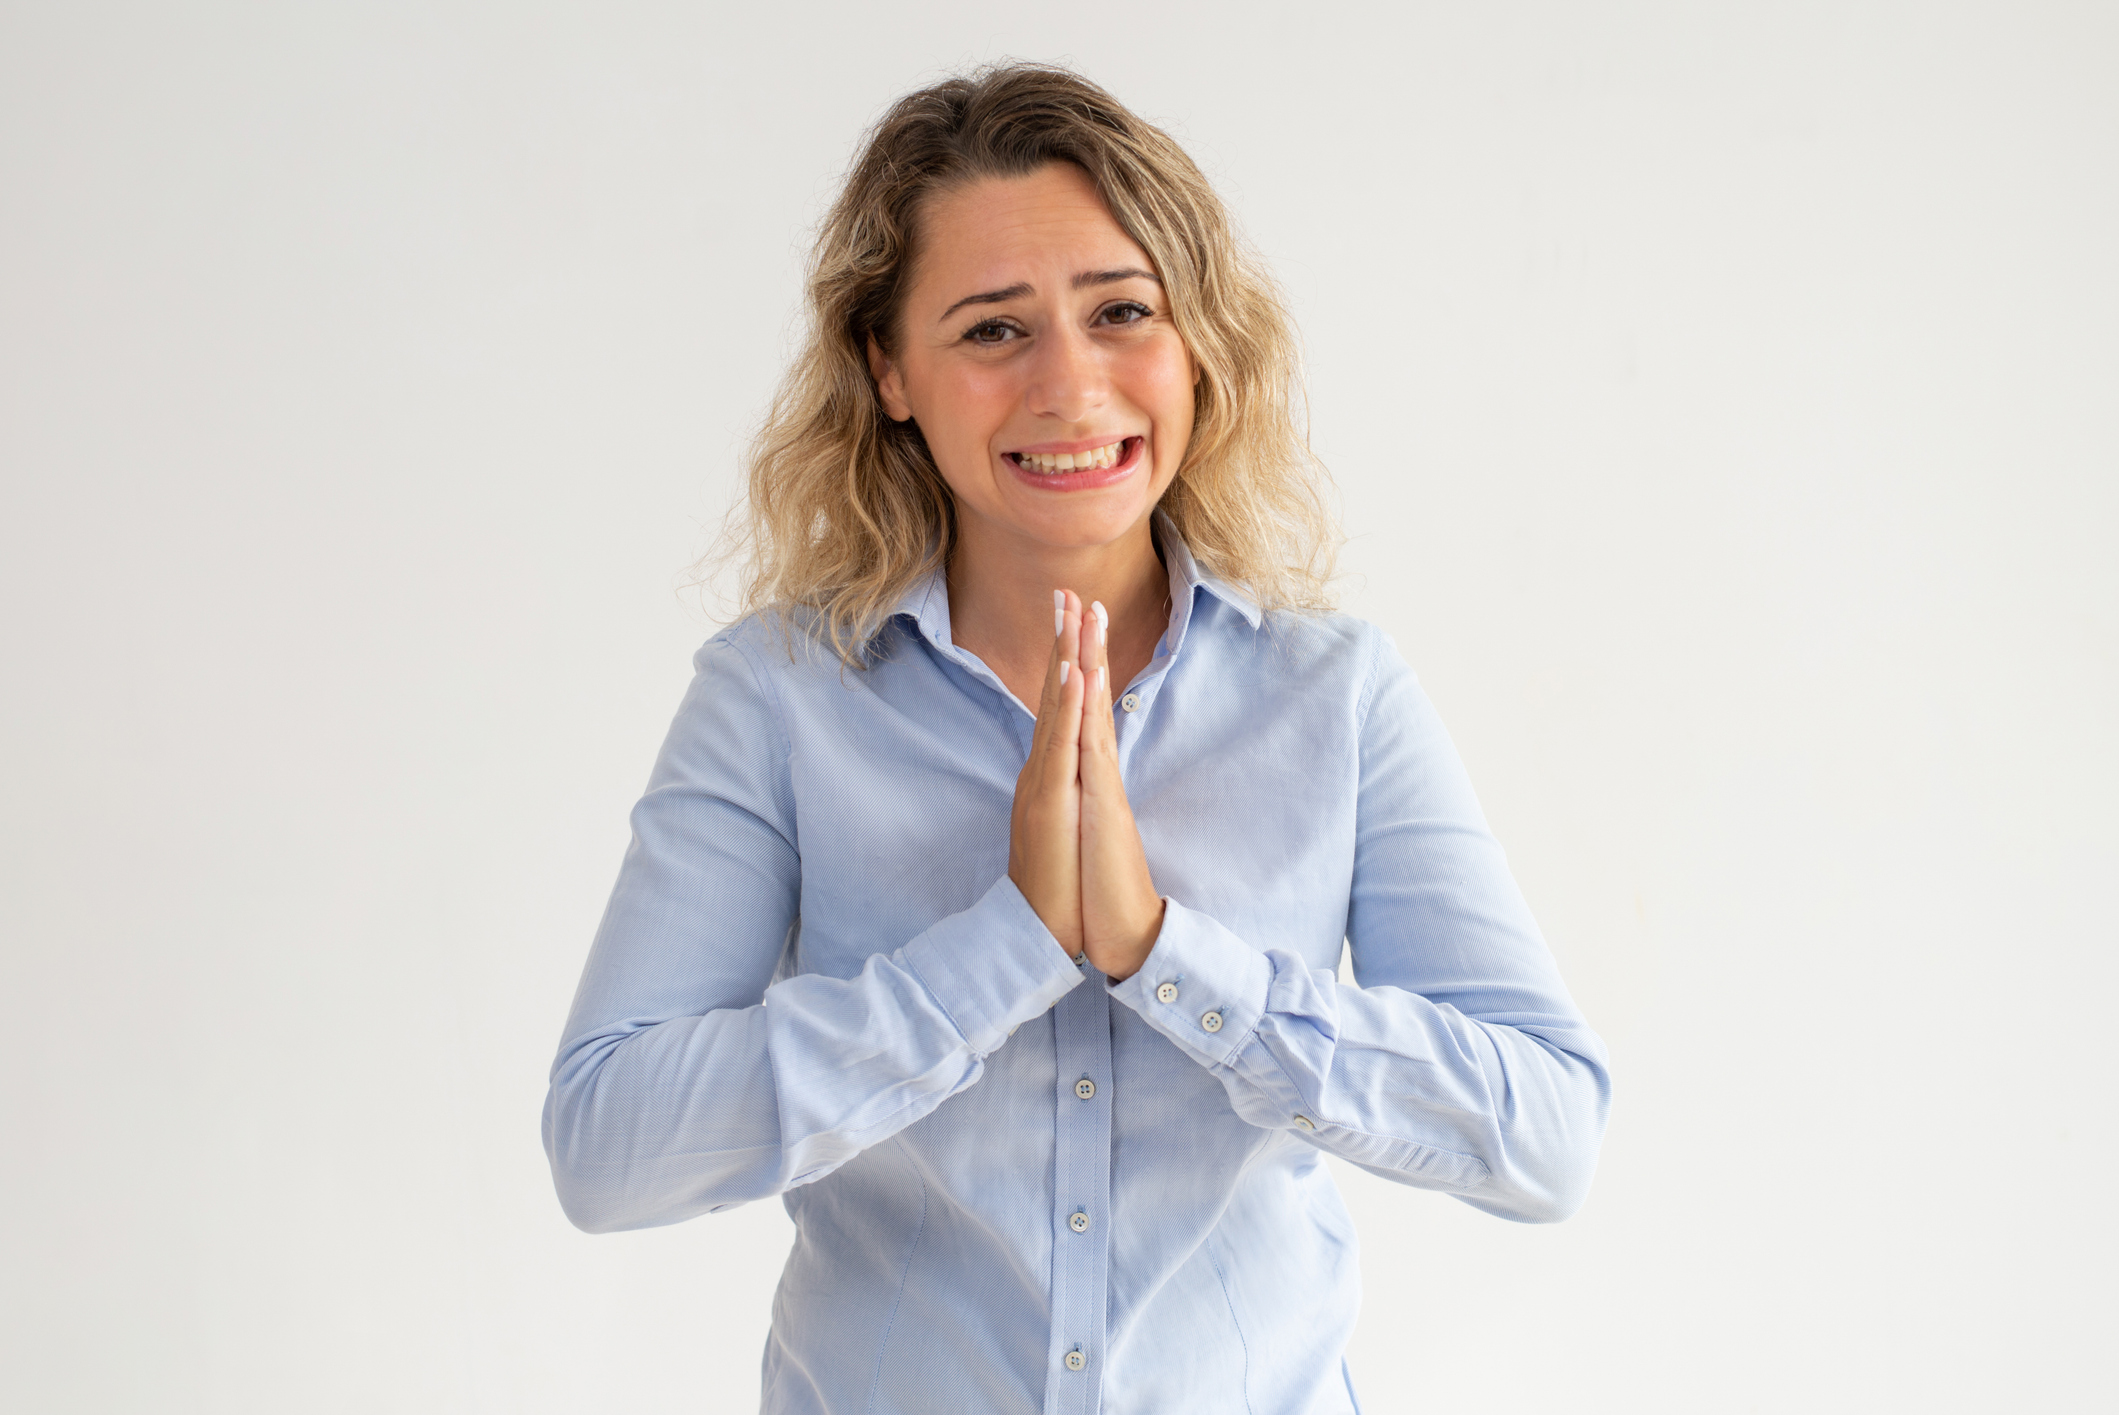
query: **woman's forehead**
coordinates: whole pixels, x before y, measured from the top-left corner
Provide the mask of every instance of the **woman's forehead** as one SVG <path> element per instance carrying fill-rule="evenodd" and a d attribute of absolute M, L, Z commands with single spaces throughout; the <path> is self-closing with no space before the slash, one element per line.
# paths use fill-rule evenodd
<path fill-rule="evenodd" d="M 1023 177 L 980 178 L 935 197 L 922 214 L 919 264 L 914 289 L 922 305 L 940 299 L 939 309 L 972 294 L 1029 285 L 1019 296 L 1073 286 L 1078 278 L 1126 268 L 1153 271 L 1148 256 L 1111 215 L 1086 175 L 1070 164 L 1057 164 Z"/>

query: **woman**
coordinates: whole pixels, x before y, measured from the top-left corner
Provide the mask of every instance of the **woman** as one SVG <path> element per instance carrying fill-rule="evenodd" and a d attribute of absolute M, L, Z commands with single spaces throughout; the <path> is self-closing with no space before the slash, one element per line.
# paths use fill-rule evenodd
<path fill-rule="evenodd" d="M 769 1412 L 1353 1411 L 1343 1356 L 1359 1297 L 1353 1234 L 1322 1154 L 1526 1222 L 1561 1219 L 1582 1201 L 1601 1135 L 1607 1090 L 1603 1048 L 1571 1003 L 1433 711 L 1383 635 L 1320 604 L 1330 531 L 1291 409 L 1292 339 L 1270 286 L 1236 251 L 1219 201 L 1181 150 L 1098 88 L 1063 70 L 1014 65 L 909 95 L 878 124 L 823 229 L 809 286 L 814 329 L 751 458 L 751 615 L 709 641 L 659 759 L 558 1053 L 544 1137 L 568 1216 L 592 1232 L 658 1225 L 780 1194 L 799 1231 L 774 1306 L 762 1401 Z M 1344 943 L 1360 986 L 1335 980 Z"/>

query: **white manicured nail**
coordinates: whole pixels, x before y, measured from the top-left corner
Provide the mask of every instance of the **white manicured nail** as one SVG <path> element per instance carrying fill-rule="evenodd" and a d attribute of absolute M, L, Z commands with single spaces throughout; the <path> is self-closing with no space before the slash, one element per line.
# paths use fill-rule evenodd
<path fill-rule="evenodd" d="M 1060 685 L 1064 686 L 1068 680 L 1071 664 L 1067 661 L 1063 660 L 1060 665 L 1059 678 Z"/>
<path fill-rule="evenodd" d="M 1055 637 L 1060 636 L 1064 631 L 1064 617 L 1065 593 L 1061 590 L 1054 590 L 1055 618 Z"/>
<path fill-rule="evenodd" d="M 1098 622 L 1098 641 L 1101 646 L 1107 642 L 1108 634 L 1108 613 L 1099 601 L 1092 601 L 1091 609 Z"/>
<path fill-rule="evenodd" d="M 1100 664 L 1097 670 L 1097 691 L 1102 692 L 1107 691 L 1108 677 L 1108 667 Z"/>

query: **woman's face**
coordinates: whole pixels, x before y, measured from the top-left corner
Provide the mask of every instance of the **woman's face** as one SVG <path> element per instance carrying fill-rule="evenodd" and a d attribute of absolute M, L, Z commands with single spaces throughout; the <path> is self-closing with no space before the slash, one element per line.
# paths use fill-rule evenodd
<path fill-rule="evenodd" d="M 981 180 L 934 198 L 922 214 L 914 280 L 900 313 L 897 348 L 887 356 L 871 342 L 869 361 L 889 416 L 915 420 L 957 502 L 967 539 L 1027 540 L 1058 549 L 1109 545 L 1144 522 L 1175 475 L 1192 431 L 1194 365 L 1169 316 L 1169 305 L 1147 255 L 1110 216 L 1085 172 L 1059 162 L 1025 177 Z"/>

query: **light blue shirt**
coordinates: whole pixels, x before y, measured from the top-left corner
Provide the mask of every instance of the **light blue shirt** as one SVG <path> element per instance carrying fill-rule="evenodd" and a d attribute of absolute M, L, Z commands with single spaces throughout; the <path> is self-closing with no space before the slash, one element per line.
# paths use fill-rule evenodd
<path fill-rule="evenodd" d="M 1586 1195 L 1609 1097 L 1605 1050 L 1572 1003 L 1438 718 L 1387 637 L 1351 616 L 1270 616 L 1200 569 L 1162 521 L 1173 611 L 1156 656 L 1114 707 L 1122 773 L 1167 917 L 1145 966 L 1117 986 L 1058 946 L 1006 874 L 1011 797 L 1034 717 L 974 655 L 952 644 L 945 582 L 920 585 L 880 634 L 873 666 L 851 671 L 754 617 L 710 639 L 656 765 L 553 1068 L 543 1133 L 566 1214 L 592 1232 L 665 1224 L 779 1194 L 796 1226 L 763 1361 L 767 1413 L 1320 1415 L 1357 1409 L 1343 1357 L 1360 1302 L 1355 1236 L 1322 1154 L 1518 1221 L 1565 1218 Z M 1336 978 L 1345 945 L 1358 987 Z"/>

